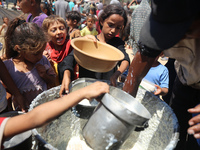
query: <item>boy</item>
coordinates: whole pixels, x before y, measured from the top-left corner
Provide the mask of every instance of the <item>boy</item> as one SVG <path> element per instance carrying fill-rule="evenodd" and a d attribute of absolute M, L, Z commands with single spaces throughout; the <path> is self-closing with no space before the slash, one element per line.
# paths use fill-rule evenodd
<path fill-rule="evenodd" d="M 88 15 L 86 21 L 87 26 L 83 28 L 80 32 L 81 32 L 81 36 L 90 35 L 94 35 L 94 36 L 98 34 L 98 33 L 94 27 L 93 27 L 95 23 L 96 19 L 93 15 Z"/>
<path fill-rule="evenodd" d="M 65 21 L 63 18 L 56 15 L 51 15 L 44 19 L 44 21 L 42 27 L 46 33 L 47 33 L 50 38 L 50 40 L 47 44 L 45 50 L 43 54 L 48 58 L 54 69 L 58 76 L 57 66 L 58 63 L 62 62 L 62 61 L 72 50 L 72 48 L 70 44 L 70 40 L 66 38 L 67 36 L 67 26 Z M 57 75 L 57 78 L 56 85 L 59 85 L 58 77 Z"/>
<path fill-rule="evenodd" d="M 27 18 L 26 21 L 27 22 L 31 22 L 35 23 L 40 27 L 42 27 L 43 20 L 48 16 L 44 13 L 42 11 L 40 7 L 41 0 L 18 0 L 17 3 L 17 4 L 22 12 L 25 13 L 30 13 Z"/>
<path fill-rule="evenodd" d="M 68 32 L 69 36 L 69 38 L 70 40 L 77 37 L 81 37 L 80 30 L 78 28 L 78 23 L 80 22 L 81 18 L 81 16 L 79 12 L 75 11 L 71 11 L 67 13 L 66 18 L 67 18 L 66 21 L 69 28 Z"/>

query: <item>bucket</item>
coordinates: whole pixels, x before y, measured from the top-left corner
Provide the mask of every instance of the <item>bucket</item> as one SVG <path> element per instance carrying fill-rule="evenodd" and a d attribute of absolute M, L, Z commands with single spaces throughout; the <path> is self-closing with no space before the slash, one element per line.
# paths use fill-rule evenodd
<path fill-rule="evenodd" d="M 166 103 L 155 96 L 149 92 L 142 88 L 138 88 L 138 92 L 136 97 L 139 102 L 144 105 L 145 108 L 150 112 L 151 116 L 150 120 L 148 122 L 148 128 L 145 128 L 143 131 L 139 132 L 133 130 L 129 136 L 124 142 L 118 150 L 171 150 L 175 148 L 178 141 L 179 136 L 178 129 L 178 122 L 176 117 L 172 110 Z M 71 150 L 79 150 L 82 148 L 76 146 L 80 146 L 83 143 L 85 143 L 84 139 L 82 135 L 82 130 L 88 120 L 75 116 L 73 112 L 70 109 L 50 123 L 42 127 L 36 129 L 37 133 L 34 135 L 37 137 L 35 143 L 43 143 L 42 146 L 46 149 L 50 149 L 69 150 L 68 147 L 73 140 L 74 139 L 80 139 L 75 141 L 74 148 L 69 149 Z M 44 92 L 40 94 L 34 99 L 30 108 L 31 109 L 41 104 L 59 97 L 60 85 Z M 80 79 L 77 79 L 77 83 Z M 84 82 L 90 82 L 85 80 Z M 82 149 L 87 150 L 87 148 Z M 37 150 L 37 148 L 34 149 Z"/>
<path fill-rule="evenodd" d="M 123 143 L 130 134 L 131 134 L 132 130 L 135 130 L 137 126 L 142 127 L 144 128 L 146 123 L 151 117 L 151 116 L 146 108 L 133 97 L 127 93 L 126 92 L 114 87 L 110 86 L 110 92 L 105 94 L 102 98 L 101 102 L 94 111 L 94 112 L 83 129 L 83 135 L 86 141 L 90 147 L 95 148 L 95 150 L 103 150 L 118 149 Z M 127 103 L 123 100 L 128 98 L 131 103 Z"/>
<path fill-rule="evenodd" d="M 10 138 L 5 139 L 3 144 L 4 148 L 4 150 L 31 150 L 32 144 L 32 134 L 31 130 L 24 132 L 20 134 L 14 136 Z M 0 117 L 14 117 L 14 116 L 22 114 L 22 112 L 18 111 L 12 111 L 10 112 L 5 113 L 1 114 L 0 113 Z"/>

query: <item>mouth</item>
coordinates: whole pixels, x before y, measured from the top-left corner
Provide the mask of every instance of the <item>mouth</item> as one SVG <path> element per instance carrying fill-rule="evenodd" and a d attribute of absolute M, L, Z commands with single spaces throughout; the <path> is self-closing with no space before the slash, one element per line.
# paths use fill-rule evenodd
<path fill-rule="evenodd" d="M 58 44 L 62 44 L 64 40 L 64 37 L 60 37 L 56 39 L 56 41 Z"/>

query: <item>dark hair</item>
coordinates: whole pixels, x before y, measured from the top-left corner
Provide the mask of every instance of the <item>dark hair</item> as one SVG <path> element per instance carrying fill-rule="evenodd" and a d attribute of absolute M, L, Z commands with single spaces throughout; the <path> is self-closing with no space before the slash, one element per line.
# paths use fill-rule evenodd
<path fill-rule="evenodd" d="M 94 7 L 90 7 L 90 10 L 95 13 L 93 14 L 96 15 L 96 8 Z"/>
<path fill-rule="evenodd" d="M 81 16 L 79 12 L 75 11 L 69 11 L 71 12 L 67 12 L 66 17 L 68 20 L 72 20 L 72 21 L 76 20 L 78 24 L 79 21 L 80 23 L 81 17 Z"/>
<path fill-rule="evenodd" d="M 126 12 L 123 7 L 119 6 L 121 5 L 111 4 L 111 5 L 107 5 L 107 6 L 103 11 L 99 17 L 99 21 L 100 29 L 102 29 L 102 27 L 101 22 L 102 22 L 109 17 L 114 14 L 117 14 L 123 17 L 124 19 L 124 29 L 127 23 L 127 16 Z"/>
<path fill-rule="evenodd" d="M 42 6 L 42 8 L 47 10 L 46 16 L 47 14 L 47 16 L 51 15 L 51 8 L 49 3 L 47 2 L 42 2 L 41 1 L 40 6 Z"/>
<path fill-rule="evenodd" d="M 6 54 L 6 58 L 11 58 L 15 57 L 19 55 L 18 51 L 34 52 L 35 53 L 41 49 L 47 43 L 47 39 L 46 36 L 43 31 L 37 24 L 33 23 L 28 23 L 24 20 L 20 18 L 14 18 L 16 19 L 12 20 L 8 26 L 7 33 L 6 31 L 5 38 Z M 17 45 L 19 46 L 17 50 L 15 50 L 15 46 Z"/>

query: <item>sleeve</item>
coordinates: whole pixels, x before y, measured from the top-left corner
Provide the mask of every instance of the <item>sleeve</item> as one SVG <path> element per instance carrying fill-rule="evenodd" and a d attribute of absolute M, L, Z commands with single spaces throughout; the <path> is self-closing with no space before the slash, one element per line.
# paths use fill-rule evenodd
<path fill-rule="evenodd" d="M 74 56 L 73 51 L 63 59 L 63 61 L 58 64 L 58 71 L 59 79 L 60 83 L 62 83 L 63 75 L 65 70 L 69 70 L 71 73 L 71 80 L 73 80 L 74 76 L 74 68 L 76 65 L 77 64 L 75 59 Z"/>
<path fill-rule="evenodd" d="M 81 36 L 85 36 L 85 27 L 80 31 L 81 35 Z"/>
<path fill-rule="evenodd" d="M 2 142 L 4 129 L 7 122 L 9 118 L 4 117 L 0 117 L 0 145 L 2 148 Z M 0 147 L 0 149 L 1 149 L 1 148 Z"/>
<path fill-rule="evenodd" d="M 166 67 L 163 71 L 163 72 L 160 77 L 160 87 L 163 88 L 169 88 L 169 72 L 167 68 Z M 164 67 L 165 67 L 165 66 L 164 65 Z"/>

